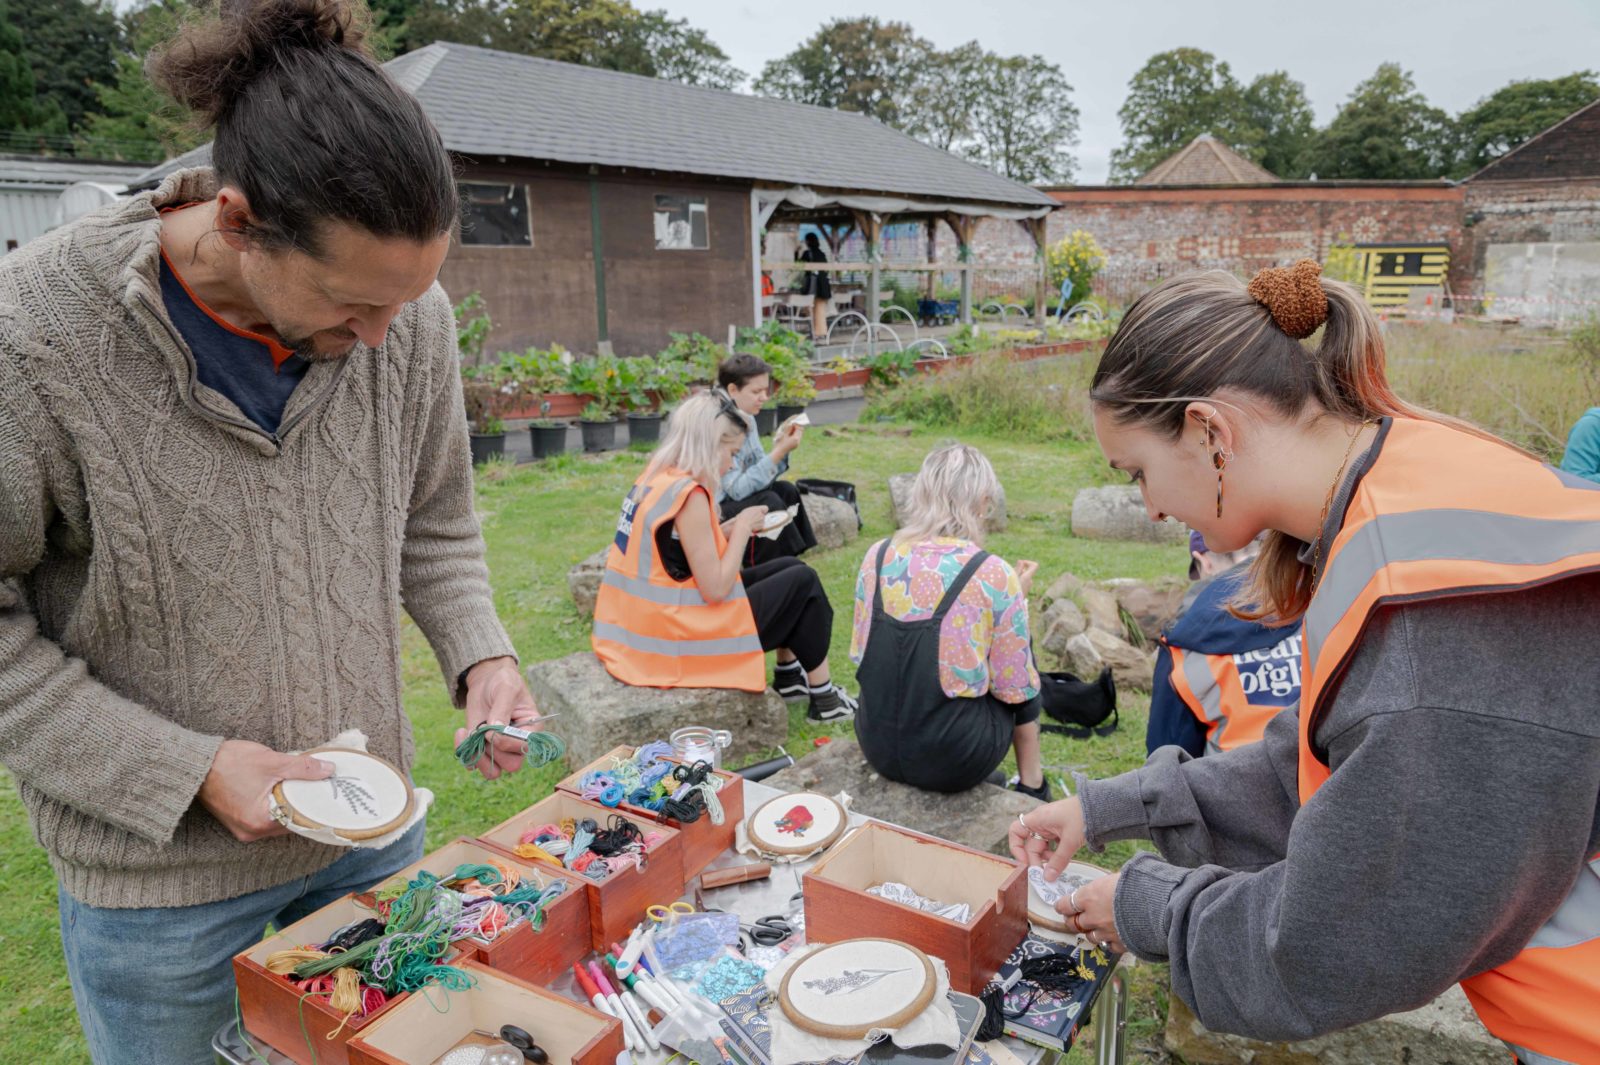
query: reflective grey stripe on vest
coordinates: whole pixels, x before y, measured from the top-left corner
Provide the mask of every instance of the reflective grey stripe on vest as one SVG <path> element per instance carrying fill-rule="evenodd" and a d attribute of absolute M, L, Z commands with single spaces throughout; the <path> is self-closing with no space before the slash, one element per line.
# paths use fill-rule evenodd
<path fill-rule="evenodd" d="M 676 640 L 644 636 L 610 623 L 596 622 L 593 629 L 595 637 L 613 642 L 640 652 L 670 656 L 685 657 L 713 656 L 763 652 L 758 635 L 695 640 Z"/>
<path fill-rule="evenodd" d="M 1435 509 L 1379 516 L 1363 526 L 1337 551 L 1315 594 L 1305 618 L 1305 660 L 1321 679 L 1327 673 L 1318 661 L 1327 638 L 1359 598 L 1374 576 L 1388 564 L 1430 560 L 1487 562 L 1493 564 L 1544 565 L 1583 553 L 1600 552 L 1600 522 L 1545 519 L 1466 509 Z"/>
<path fill-rule="evenodd" d="M 1578 1065 L 1576 1063 L 1557 1058 L 1521 1047 L 1508 1041 L 1502 1041 L 1523 1065 Z"/>
<path fill-rule="evenodd" d="M 1568 896 L 1557 910 L 1527 944 L 1527 948 L 1560 948 L 1574 946 L 1600 938 L 1600 857 L 1585 864 Z"/>
<path fill-rule="evenodd" d="M 1181 655 L 1183 675 L 1190 690 L 1200 702 L 1202 713 L 1206 721 L 1218 726 L 1208 731 L 1206 746 L 1213 753 L 1221 753 L 1220 737 L 1227 724 L 1222 712 L 1220 687 L 1208 664 L 1206 656 L 1198 652 L 1184 650 Z"/>
<path fill-rule="evenodd" d="M 647 578 L 652 568 L 654 551 L 654 532 L 656 523 L 666 514 L 670 512 L 683 492 L 697 483 L 691 479 L 685 478 L 672 484 L 663 494 L 661 498 L 644 517 L 643 528 L 644 536 L 639 549 L 636 576 L 640 578 Z"/>
<path fill-rule="evenodd" d="M 631 577 L 607 568 L 603 575 L 602 583 L 632 596 L 662 605 L 699 607 L 708 605 L 695 585 L 689 584 L 673 587 L 655 585 L 645 579 Z M 735 601 L 747 598 L 745 587 L 741 582 L 737 582 L 725 601 Z"/>

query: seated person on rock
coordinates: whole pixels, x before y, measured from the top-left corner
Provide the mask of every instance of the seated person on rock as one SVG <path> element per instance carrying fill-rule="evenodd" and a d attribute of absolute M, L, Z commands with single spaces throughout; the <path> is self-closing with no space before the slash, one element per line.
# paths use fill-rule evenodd
<path fill-rule="evenodd" d="M 1268 722 L 1283 710 L 1297 705 L 1300 693 L 1301 627 L 1271 627 L 1233 617 L 1228 608 L 1247 578 L 1250 563 L 1259 552 L 1259 541 L 1233 553 L 1209 551 L 1199 533 L 1191 533 L 1191 579 L 1200 578 L 1185 600 L 1183 611 L 1162 635 L 1155 666 L 1146 741 L 1148 754 L 1166 745 L 1177 745 L 1195 757 L 1246 745 L 1260 740 Z"/>
<path fill-rule="evenodd" d="M 929 453 L 914 483 L 904 528 L 868 549 L 858 574 L 851 658 L 857 663 L 862 707 L 856 722 L 857 736 L 866 759 L 883 777 L 929 790 L 955 793 L 985 781 L 1015 747 L 1019 771 L 1013 789 L 1049 801 L 1050 789 L 1043 777 L 1040 749 L 1040 680 L 1033 661 L 1026 599 L 1037 564 L 1024 561 L 1014 566 L 982 549 L 986 518 L 999 493 L 999 483 L 989 460 L 975 448 L 954 443 Z"/>
<path fill-rule="evenodd" d="M 625 498 L 596 603 L 592 644 L 600 663 L 619 681 L 638 686 L 727 688 L 758 692 L 766 688 L 765 650 L 778 652 L 774 686 L 786 701 L 807 698 L 812 721 L 847 721 L 855 712 L 856 702 L 831 680 L 827 658 L 834 614 L 816 572 L 794 558 L 781 558 L 743 569 L 740 562 L 744 546 L 766 518 L 766 507 L 751 507 L 719 525 L 711 497 L 744 439 L 745 424 L 736 405 L 718 391 L 691 396 L 671 415 L 661 444 Z"/>
<path fill-rule="evenodd" d="M 719 499 L 721 517 L 726 521 L 747 508 L 759 506 L 771 511 L 793 511 L 793 520 L 779 531 L 776 538 L 753 537 L 743 556 L 746 566 L 776 558 L 798 556 L 817 544 L 799 492 L 794 483 L 778 479 L 788 468 L 788 455 L 802 443 L 804 426 L 789 423 L 776 435 L 770 456 L 763 450 L 755 419 L 769 398 L 772 374 L 767 363 L 753 354 L 735 354 L 719 364 L 717 386 L 728 394 L 739 411 L 746 434 L 729 470 L 722 478 Z"/>

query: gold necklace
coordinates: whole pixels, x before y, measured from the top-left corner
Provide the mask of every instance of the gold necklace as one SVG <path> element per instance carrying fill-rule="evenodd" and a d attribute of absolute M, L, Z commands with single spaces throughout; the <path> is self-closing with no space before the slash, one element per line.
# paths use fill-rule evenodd
<path fill-rule="evenodd" d="M 1318 580 L 1326 525 L 1332 502 L 1341 484 L 1355 445 L 1364 429 L 1375 422 L 1368 420 L 1362 422 L 1351 437 L 1338 470 L 1329 487 L 1319 516 L 1317 534 L 1312 547 L 1312 567 L 1311 588 L 1315 589 Z"/>

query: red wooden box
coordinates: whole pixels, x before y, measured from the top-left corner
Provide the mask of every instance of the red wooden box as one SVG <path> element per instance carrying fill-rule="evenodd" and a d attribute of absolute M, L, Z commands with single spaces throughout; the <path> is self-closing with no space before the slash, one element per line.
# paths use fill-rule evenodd
<path fill-rule="evenodd" d="M 947 962 L 952 989 L 977 996 L 1027 932 L 1027 882 L 1025 869 L 1006 859 L 881 822 L 869 822 L 834 846 L 802 879 L 807 942 L 824 943 L 870 935 L 905 942 Z M 866 889 L 888 881 L 903 883 L 923 897 L 942 902 L 971 904 L 972 922 L 964 924 L 866 893 Z"/>
<path fill-rule="evenodd" d="M 443 878 L 463 864 L 482 864 L 490 860 L 514 867 L 524 882 L 532 880 L 545 887 L 556 878 L 568 884 L 567 890 L 545 906 L 542 926 L 537 932 L 529 921 L 523 920 L 486 943 L 470 936 L 452 943 L 462 959 L 477 959 L 486 966 L 535 983 L 547 983 L 591 951 L 587 891 L 569 875 L 559 874 L 547 864 L 516 859 L 491 849 L 474 840 L 457 839 L 383 881 L 412 879 L 423 870 Z M 356 902 L 370 907 L 374 901 L 372 891 L 356 895 Z"/>
<path fill-rule="evenodd" d="M 607 949 L 611 943 L 626 939 L 632 928 L 645 918 L 645 909 L 654 904 L 668 904 L 682 895 L 686 879 L 683 873 L 681 840 L 675 828 L 639 819 L 634 819 L 644 833 L 658 833 L 663 837 L 647 849 L 644 869 L 622 869 L 599 881 L 570 871 L 565 874 L 583 885 L 588 895 L 591 943 L 596 950 Z M 521 834 L 530 828 L 571 817 L 578 820 L 589 818 L 604 826 L 617 811 L 558 791 L 482 834 L 478 841 L 491 849 L 513 857 Z"/>
<path fill-rule="evenodd" d="M 497 1033 L 503 1025 L 513 1024 L 530 1033 L 549 1056 L 550 1065 L 613 1065 L 625 1046 L 621 1022 L 539 986 L 472 961 L 463 966 L 474 977 L 474 987 L 454 993 L 432 988 L 427 996 L 417 995 L 386 1013 L 381 1023 L 370 1024 L 348 1046 L 350 1065 L 430 1065 L 475 1030 Z"/>
<path fill-rule="evenodd" d="M 241 1017 L 246 1031 L 302 1065 L 348 1065 L 347 1041 L 410 997 L 400 994 L 366 1017 L 354 1017 L 344 1024 L 344 1015 L 332 1009 L 325 998 L 305 997 L 289 980 L 266 970 L 265 959 L 276 951 L 324 942 L 342 927 L 373 915 L 349 895 L 305 917 L 233 958 Z M 327 1037 L 338 1030 L 336 1038 Z"/>
<path fill-rule="evenodd" d="M 724 822 L 717 826 L 707 815 L 691 823 L 683 823 L 650 810 L 624 803 L 618 806 L 617 810 L 637 820 L 648 820 L 665 824 L 680 831 L 682 841 L 682 860 L 686 880 L 697 876 L 719 855 L 733 849 L 736 827 L 745 817 L 744 778 L 735 773 L 717 769 L 715 774 L 719 782 L 718 797 L 724 811 Z M 609 770 L 616 759 L 632 757 L 636 749 L 629 746 L 619 746 L 559 782 L 556 789 L 577 796 L 581 795 L 579 781 L 592 770 Z"/>

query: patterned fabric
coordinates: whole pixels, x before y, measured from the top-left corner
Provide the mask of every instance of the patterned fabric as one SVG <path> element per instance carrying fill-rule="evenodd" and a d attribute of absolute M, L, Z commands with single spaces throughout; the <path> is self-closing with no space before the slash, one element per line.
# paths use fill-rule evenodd
<path fill-rule="evenodd" d="M 1013 567 L 998 556 L 991 554 L 965 588 L 941 624 L 939 657 L 941 687 L 949 697 L 978 697 L 990 692 L 1002 702 L 1019 704 L 1038 696 L 1040 683 L 1032 655 L 1027 603 Z M 883 588 L 885 613 L 898 620 L 914 621 L 930 619 L 947 589 L 979 548 L 970 541 L 942 538 L 912 546 L 907 554 L 892 543 L 886 555 L 880 583 L 871 579 L 881 541 L 869 548 L 857 575 L 851 660 L 859 665 L 866 649 L 878 584 Z"/>

